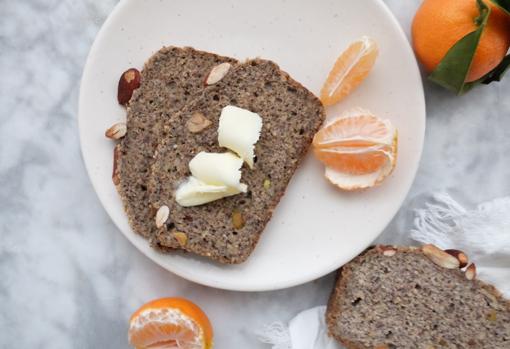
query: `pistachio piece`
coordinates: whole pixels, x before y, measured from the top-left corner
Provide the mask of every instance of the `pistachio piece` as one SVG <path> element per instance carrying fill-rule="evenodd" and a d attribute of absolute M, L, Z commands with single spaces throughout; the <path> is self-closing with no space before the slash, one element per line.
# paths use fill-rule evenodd
<path fill-rule="evenodd" d="M 232 214 L 232 222 L 235 229 L 240 229 L 245 226 L 245 222 L 241 212 L 239 210 L 235 209 Z"/>
<path fill-rule="evenodd" d="M 492 322 L 495 322 L 497 319 L 497 314 L 496 310 L 492 309 L 487 315 L 487 319 Z"/>
<path fill-rule="evenodd" d="M 177 231 L 173 233 L 173 235 L 178 242 L 182 247 L 186 245 L 187 244 L 187 240 L 188 238 L 186 234 L 182 232 Z"/>

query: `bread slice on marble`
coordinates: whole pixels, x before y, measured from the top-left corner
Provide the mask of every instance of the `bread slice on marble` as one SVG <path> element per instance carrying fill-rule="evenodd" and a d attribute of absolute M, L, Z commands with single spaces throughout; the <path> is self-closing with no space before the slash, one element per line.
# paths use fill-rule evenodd
<path fill-rule="evenodd" d="M 349 349 L 377 348 L 381 349 L 402 348 L 430 349 L 451 348 L 470 348 L 477 349 L 510 348 L 510 302 L 504 299 L 495 288 L 476 279 L 475 275 L 476 267 L 469 265 L 465 271 L 458 268 L 464 264 L 462 258 L 457 258 L 432 245 L 426 245 L 421 248 L 380 246 L 369 249 L 344 266 L 339 270 L 336 285 L 330 297 L 326 315 L 326 320 L 330 334 Z"/>
<path fill-rule="evenodd" d="M 141 85 L 134 93 L 127 107 L 127 134 L 120 142 L 115 151 L 115 173 L 117 180 L 117 189 L 122 199 L 132 229 L 143 236 L 148 237 L 153 230 L 154 214 L 148 200 L 147 187 L 154 151 L 163 135 L 163 124 L 186 104 L 202 92 L 205 87 L 204 80 L 213 67 L 221 63 L 227 62 L 235 64 L 235 59 L 189 48 L 166 47 L 154 54 L 146 63 L 141 74 Z"/>
<path fill-rule="evenodd" d="M 149 183 L 149 194 L 150 202 L 156 210 L 164 206 L 169 207 L 169 215 L 165 225 L 158 229 L 153 238 L 153 244 L 173 249 L 182 249 L 224 263 L 240 263 L 246 260 L 255 248 L 260 236 L 287 187 L 292 175 L 307 152 L 313 137 L 325 118 L 324 108 L 318 98 L 284 72 L 273 62 L 260 59 L 254 59 L 233 67 L 218 83 L 207 88 L 200 97 L 189 103 L 167 123 L 167 136 L 161 138 L 161 142 L 156 151 Z M 245 164 L 242 169 L 242 182 L 248 184 L 248 192 L 235 195 L 199 206 L 183 207 L 176 203 L 174 196 L 177 186 L 190 175 L 188 165 L 191 159 L 201 151 L 222 152 L 227 150 L 218 146 L 218 124 L 222 108 L 230 104 L 259 114 L 263 121 L 260 138 L 255 147 L 256 161 L 252 170 Z M 190 122 L 197 114 L 206 119 L 208 126 L 198 132 L 190 127 Z"/>

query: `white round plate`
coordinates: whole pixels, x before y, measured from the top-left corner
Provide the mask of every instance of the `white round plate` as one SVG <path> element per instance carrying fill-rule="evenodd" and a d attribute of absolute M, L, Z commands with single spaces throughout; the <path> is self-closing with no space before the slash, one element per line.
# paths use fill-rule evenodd
<path fill-rule="evenodd" d="M 90 51 L 82 78 L 79 106 L 79 125 L 83 157 L 93 185 L 104 207 L 123 234 L 142 252 L 164 268 L 189 280 L 218 288 L 248 291 L 273 290 L 305 283 L 333 271 L 351 259 L 370 244 L 383 230 L 400 207 L 415 177 L 422 150 L 425 125 L 425 106 L 421 79 L 413 53 L 401 28 L 386 6 L 380 0 L 311 0 L 305 1 L 271 0 L 240 1 L 236 0 L 123 0 L 117 6 L 102 27 Z M 242 265 L 222 265 L 188 254 L 161 254 L 150 248 L 147 242 L 130 229 L 121 201 L 111 180 L 113 143 L 104 137 L 105 128 L 125 118 L 125 109 L 118 105 L 116 95 L 118 78 L 123 71 L 131 67 L 142 68 L 144 62 L 163 45 L 188 46 L 238 58 L 261 57 L 275 61 L 294 78 L 317 94 L 336 58 L 350 42 L 364 35 L 374 38 L 380 46 L 380 55 L 368 79 L 343 102 L 327 111 L 329 117 L 354 106 L 365 107 L 381 117 L 390 119 L 399 130 L 399 151 L 396 171 L 379 187 L 362 192 L 346 193 L 337 190 L 324 179 L 322 166 L 310 153 L 295 174 L 252 256 Z"/>

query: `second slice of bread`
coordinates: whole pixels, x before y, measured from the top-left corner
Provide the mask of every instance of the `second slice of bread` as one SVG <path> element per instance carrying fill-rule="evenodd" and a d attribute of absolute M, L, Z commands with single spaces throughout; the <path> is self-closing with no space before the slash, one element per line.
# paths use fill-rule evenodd
<path fill-rule="evenodd" d="M 298 165 L 306 153 L 316 132 L 324 120 L 325 114 L 322 104 L 314 95 L 284 72 L 273 62 L 257 59 L 233 67 L 220 82 L 207 88 L 201 96 L 187 105 L 168 123 L 167 136 L 163 138 L 155 153 L 155 159 L 149 184 L 150 202 L 156 210 L 164 204 L 170 208 L 169 218 L 164 226 L 156 232 L 153 243 L 161 246 L 189 251 L 225 263 L 239 263 L 245 261 L 252 252 Z M 188 167 L 189 161 L 201 151 L 214 152 L 223 152 L 228 150 L 218 146 L 218 123 L 222 108 L 228 105 L 233 105 L 258 113 L 264 122 L 260 138 L 255 147 L 256 160 L 253 170 L 244 165 L 242 172 L 242 182 L 248 184 L 248 192 L 225 198 L 201 206 L 182 207 L 175 202 L 174 195 L 177 186 L 190 175 Z M 196 113 L 202 113 L 212 124 L 200 133 L 190 132 L 186 123 Z"/>

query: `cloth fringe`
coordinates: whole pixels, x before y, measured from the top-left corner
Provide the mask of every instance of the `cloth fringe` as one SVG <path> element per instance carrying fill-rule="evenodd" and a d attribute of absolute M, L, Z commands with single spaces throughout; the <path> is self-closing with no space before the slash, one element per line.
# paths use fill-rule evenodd
<path fill-rule="evenodd" d="M 510 197 L 500 198 L 480 204 L 474 210 L 467 210 L 463 207 L 449 195 L 445 193 L 439 193 L 432 196 L 433 202 L 426 204 L 424 209 L 419 209 L 415 211 L 414 229 L 411 230 L 411 236 L 414 240 L 424 243 L 432 243 L 442 248 L 454 248 L 464 250 L 469 253 L 473 259 L 480 257 L 489 257 L 496 260 L 499 255 L 510 255 Z"/>
<path fill-rule="evenodd" d="M 272 349 L 292 349 L 292 346 L 290 334 L 288 327 L 283 323 L 279 321 L 274 322 L 269 324 L 264 325 L 256 334 L 257 338 L 260 342 L 272 345 Z"/>

